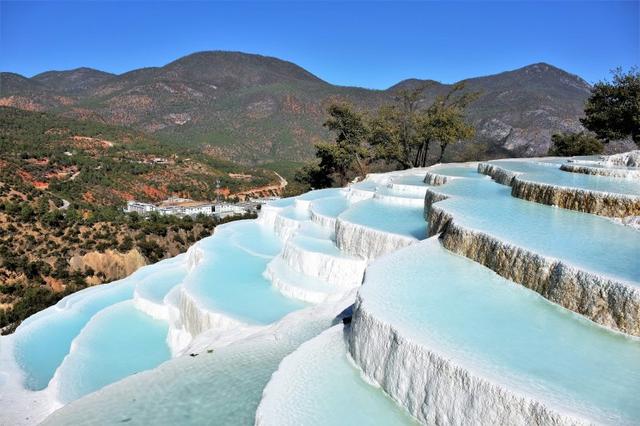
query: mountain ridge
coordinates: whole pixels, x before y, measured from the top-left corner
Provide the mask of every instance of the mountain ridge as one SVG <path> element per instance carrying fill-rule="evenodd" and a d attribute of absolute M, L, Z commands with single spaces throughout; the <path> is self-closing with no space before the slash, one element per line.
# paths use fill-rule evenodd
<path fill-rule="evenodd" d="M 305 161 L 313 157 L 313 144 L 329 137 L 323 126 L 326 108 L 333 101 L 348 101 L 365 111 L 370 111 L 383 104 L 392 102 L 397 91 L 426 85 L 421 104 L 426 104 L 453 85 L 432 80 L 406 79 L 384 90 L 332 85 L 294 63 L 273 57 L 239 52 L 205 51 L 184 56 L 159 67 L 142 68 L 116 75 L 89 68 L 45 72 L 29 78 L 12 73 L 0 73 L 0 104 L 25 109 L 51 111 L 75 118 L 87 118 L 136 128 L 173 143 L 196 145 L 212 155 L 251 164 L 273 161 Z M 481 92 L 480 98 L 467 110 L 467 117 L 477 129 L 477 137 L 453 148 L 447 160 L 483 159 L 498 156 L 534 156 L 546 153 L 552 133 L 582 130 L 579 120 L 591 86 L 581 78 L 546 63 L 537 63 L 496 74 L 465 79 L 466 90 Z"/>

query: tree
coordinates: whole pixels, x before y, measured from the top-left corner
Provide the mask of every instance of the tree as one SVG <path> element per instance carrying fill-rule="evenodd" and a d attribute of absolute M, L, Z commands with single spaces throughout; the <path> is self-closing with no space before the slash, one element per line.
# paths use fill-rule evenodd
<path fill-rule="evenodd" d="M 296 171 L 294 177 L 294 181 L 312 189 L 316 189 L 330 187 L 332 184 L 331 176 L 324 171 L 318 164 L 309 164 Z"/>
<path fill-rule="evenodd" d="M 447 146 L 460 140 L 472 138 L 475 132 L 473 127 L 465 122 L 464 109 L 477 98 L 478 93 L 472 92 L 463 93 L 464 84 L 457 84 L 445 95 L 436 97 L 432 104 L 421 110 L 417 109 L 418 99 L 424 88 L 415 89 L 411 92 L 404 91 L 397 97 L 395 106 L 380 108 L 377 115 L 372 121 L 370 135 L 370 144 L 374 149 L 377 158 L 399 163 L 403 168 L 416 167 L 428 166 L 430 150 L 432 143 L 438 143 L 440 147 L 440 156 L 437 161 L 442 161 Z"/>
<path fill-rule="evenodd" d="M 366 146 L 368 131 L 363 115 L 357 112 L 348 104 L 342 104 L 333 104 L 328 108 L 329 117 L 323 125 L 336 134 L 335 144 L 342 152 L 338 155 L 341 159 L 345 168 L 350 168 L 355 164 L 359 172 L 363 177 L 366 173 L 367 169 L 366 161 L 370 155 Z"/>
<path fill-rule="evenodd" d="M 377 160 L 381 160 L 387 163 L 397 163 L 400 167 L 405 168 L 412 167 L 413 163 L 409 161 L 405 147 L 401 134 L 400 115 L 396 106 L 384 106 L 379 109 L 374 117 L 370 120 L 369 127 L 369 144 L 371 148 L 373 158 Z"/>
<path fill-rule="evenodd" d="M 603 152 L 604 146 L 597 138 L 590 134 L 582 132 L 578 133 L 558 134 L 552 135 L 552 145 L 548 153 L 549 155 L 558 156 L 565 156 L 588 155 L 599 154 Z"/>
<path fill-rule="evenodd" d="M 371 158 L 370 151 L 367 146 L 368 136 L 367 124 L 362 114 L 354 110 L 350 105 L 343 103 L 331 105 L 328 109 L 329 117 L 323 125 L 335 134 L 335 141 L 331 143 L 322 143 L 316 144 L 316 156 L 320 162 L 316 165 L 308 165 L 296 173 L 295 180 L 300 183 L 306 184 L 314 188 L 318 188 L 330 186 L 335 182 L 342 186 L 353 176 L 364 176 L 367 172 L 369 162 Z"/>
<path fill-rule="evenodd" d="M 607 142 L 611 140 L 623 139 L 630 136 L 636 144 L 640 146 L 640 71 L 635 67 L 626 73 L 619 68 L 612 72 L 613 82 L 602 81 L 595 84 L 592 89 L 591 95 L 585 106 L 585 116 L 581 121 L 586 128 L 595 133 L 597 137 Z"/>

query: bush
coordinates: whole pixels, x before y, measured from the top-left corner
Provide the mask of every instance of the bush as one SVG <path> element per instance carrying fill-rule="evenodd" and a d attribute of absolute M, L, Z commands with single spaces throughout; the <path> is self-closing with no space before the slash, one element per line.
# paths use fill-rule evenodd
<path fill-rule="evenodd" d="M 558 156 L 567 156 L 590 155 L 599 154 L 603 152 L 604 146 L 595 136 L 582 132 L 578 133 L 558 134 L 552 135 L 552 145 L 548 153 L 549 155 Z"/>

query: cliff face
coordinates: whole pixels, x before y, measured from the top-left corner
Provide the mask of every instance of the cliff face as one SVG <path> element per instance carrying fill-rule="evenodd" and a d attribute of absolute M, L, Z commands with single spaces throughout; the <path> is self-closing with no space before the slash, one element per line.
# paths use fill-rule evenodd
<path fill-rule="evenodd" d="M 69 262 L 71 269 L 76 271 L 85 272 L 90 268 L 94 271 L 94 275 L 99 275 L 104 274 L 106 282 L 121 279 L 131 274 L 141 267 L 147 264 L 145 259 L 137 249 L 133 249 L 128 252 L 122 253 L 112 250 L 107 250 L 103 253 L 97 252 L 89 252 L 82 256 L 78 255 L 73 256 Z"/>

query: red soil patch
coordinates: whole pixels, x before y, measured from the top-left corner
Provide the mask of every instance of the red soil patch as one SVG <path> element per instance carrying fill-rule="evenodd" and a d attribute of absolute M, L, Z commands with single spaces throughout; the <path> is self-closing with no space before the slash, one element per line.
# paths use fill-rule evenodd
<path fill-rule="evenodd" d="M 166 194 L 166 190 L 164 191 L 160 189 L 152 187 L 148 185 L 143 185 L 142 188 L 142 192 L 148 197 L 152 199 L 161 199 L 166 198 L 167 192 Z"/>
<path fill-rule="evenodd" d="M 83 199 L 88 202 L 93 203 L 95 202 L 95 198 L 93 194 L 90 192 L 88 191 L 83 194 Z"/>

